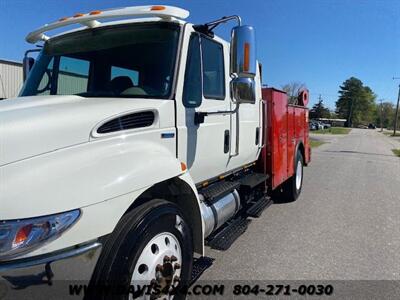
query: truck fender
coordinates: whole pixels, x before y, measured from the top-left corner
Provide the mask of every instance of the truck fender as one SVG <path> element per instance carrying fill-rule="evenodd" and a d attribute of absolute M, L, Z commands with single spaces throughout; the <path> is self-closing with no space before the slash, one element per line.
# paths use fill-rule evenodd
<path fill-rule="evenodd" d="M 192 230 L 194 249 L 194 251 L 202 256 L 204 252 L 204 225 L 200 207 L 200 202 L 196 186 L 189 172 L 187 170 L 186 172 L 178 176 L 158 183 L 145 190 L 132 204 L 125 213 L 126 213 L 140 206 L 147 201 L 160 198 L 177 204 L 185 218 L 186 221 Z"/>
<path fill-rule="evenodd" d="M 298 140 L 298 142 L 297 142 L 294 154 L 293 165 L 295 171 L 296 165 L 296 155 L 299 150 L 303 157 L 303 163 L 304 165 L 305 157 L 305 148 L 302 140 Z"/>

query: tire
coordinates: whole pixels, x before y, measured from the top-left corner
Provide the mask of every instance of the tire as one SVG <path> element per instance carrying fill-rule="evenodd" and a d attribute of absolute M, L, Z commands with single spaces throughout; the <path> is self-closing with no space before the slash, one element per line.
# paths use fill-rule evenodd
<path fill-rule="evenodd" d="M 193 260 L 193 241 L 191 231 L 178 207 L 173 203 L 160 199 L 154 199 L 129 212 L 123 216 L 103 248 L 91 279 L 85 299 L 150 299 L 150 293 L 156 293 L 161 299 L 169 296 L 167 290 L 172 291 L 185 290 L 190 282 Z M 133 292 L 132 287 L 136 288 L 138 284 L 145 289 L 146 294 Z M 185 299 L 184 293 L 174 294 L 174 299 Z M 174 283 L 174 288 L 169 285 Z"/>
<path fill-rule="evenodd" d="M 284 183 L 280 189 L 278 188 L 276 192 L 273 195 L 275 202 L 280 203 L 288 203 L 296 201 L 301 193 L 303 181 L 303 169 L 304 161 L 302 153 L 299 151 L 297 151 L 295 161 L 294 168 L 294 172 L 293 176 Z"/>

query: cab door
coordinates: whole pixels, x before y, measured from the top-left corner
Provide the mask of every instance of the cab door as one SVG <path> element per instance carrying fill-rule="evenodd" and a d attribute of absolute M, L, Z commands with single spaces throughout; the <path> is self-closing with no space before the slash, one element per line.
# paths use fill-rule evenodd
<path fill-rule="evenodd" d="M 227 111 L 230 109 L 229 90 L 225 80 L 228 68 L 224 59 L 224 46 L 222 42 L 199 33 L 193 31 L 186 35 L 187 47 L 184 42 L 183 49 L 187 49 L 187 57 L 183 61 L 184 68 L 180 68 L 184 73 L 181 100 L 177 97 L 177 124 L 178 156 L 179 160 L 185 162 L 192 177 L 196 183 L 218 176 L 226 171 L 229 158 L 231 133 L 230 128 L 230 114 L 212 114 L 205 116 L 209 112 Z"/>

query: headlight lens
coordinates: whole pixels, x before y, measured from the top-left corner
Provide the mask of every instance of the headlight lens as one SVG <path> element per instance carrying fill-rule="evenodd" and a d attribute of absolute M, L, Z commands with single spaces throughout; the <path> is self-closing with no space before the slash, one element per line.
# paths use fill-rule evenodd
<path fill-rule="evenodd" d="M 54 239 L 58 237 L 78 219 L 80 215 L 80 209 L 68 212 L 41 217 L 35 218 L 17 220 L 7 221 L 0 221 L 0 261 L 3 260 L 12 258 L 30 251 L 40 246 L 44 243 Z"/>

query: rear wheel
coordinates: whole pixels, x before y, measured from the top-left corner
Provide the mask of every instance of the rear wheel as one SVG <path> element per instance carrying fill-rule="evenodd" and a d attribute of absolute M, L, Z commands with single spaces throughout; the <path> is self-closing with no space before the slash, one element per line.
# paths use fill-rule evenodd
<path fill-rule="evenodd" d="M 174 294 L 183 287 L 189 284 L 191 274 L 193 257 L 193 244 L 191 231 L 178 207 L 174 204 L 163 200 L 156 199 L 148 202 L 128 213 L 123 217 L 107 242 L 102 252 L 92 278 L 87 299 L 175 299 L 184 298 L 183 294 Z M 107 287 L 103 291 L 97 287 Z"/>
<path fill-rule="evenodd" d="M 303 177 L 303 164 L 304 162 L 302 153 L 299 151 L 297 151 L 296 156 L 294 168 L 295 172 L 292 177 L 287 180 L 282 186 L 280 190 L 274 195 L 278 202 L 286 203 L 288 202 L 292 202 L 296 201 L 300 194 L 302 189 Z"/>

